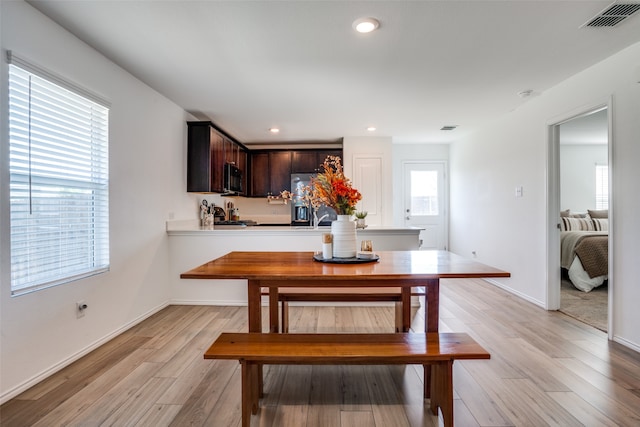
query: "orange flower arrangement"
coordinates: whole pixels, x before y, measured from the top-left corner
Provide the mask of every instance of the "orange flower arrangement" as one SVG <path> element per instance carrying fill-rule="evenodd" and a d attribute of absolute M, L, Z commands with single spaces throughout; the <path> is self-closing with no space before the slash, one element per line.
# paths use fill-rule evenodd
<path fill-rule="evenodd" d="M 304 189 L 305 193 L 303 199 L 316 208 L 321 205 L 325 205 L 334 209 L 338 215 L 350 215 L 355 211 L 355 207 L 358 201 L 362 200 L 362 195 L 357 189 L 353 188 L 350 180 L 344 176 L 343 168 L 340 157 L 334 156 L 328 156 L 323 163 L 323 172 L 312 178 L 310 187 Z M 288 191 L 283 191 L 281 194 L 284 199 L 291 199 L 293 195 Z"/>
<path fill-rule="evenodd" d="M 355 207 L 358 201 L 362 200 L 362 195 L 357 189 L 353 188 L 350 180 L 344 176 L 343 169 L 340 157 L 334 156 L 328 156 L 323 163 L 323 173 L 319 173 L 311 182 L 312 192 L 311 199 L 319 202 L 334 209 L 338 215 L 350 215 L 355 211 Z"/>

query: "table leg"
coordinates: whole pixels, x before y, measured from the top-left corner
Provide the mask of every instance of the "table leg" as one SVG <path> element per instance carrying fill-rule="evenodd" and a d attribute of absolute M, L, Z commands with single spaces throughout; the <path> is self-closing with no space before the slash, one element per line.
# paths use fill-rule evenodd
<path fill-rule="evenodd" d="M 426 281 L 426 303 L 425 324 L 425 332 L 438 332 L 439 316 L 439 279 L 430 279 Z"/>
<path fill-rule="evenodd" d="M 249 332 L 262 332 L 261 282 L 257 280 L 248 280 L 248 326 Z M 261 364 L 256 364 L 257 378 L 257 391 L 259 396 L 263 397 L 263 370 Z"/>
<path fill-rule="evenodd" d="M 261 290 L 260 281 L 256 280 L 248 280 L 248 324 L 249 332 L 262 332 L 261 295 Z"/>
<path fill-rule="evenodd" d="M 425 332 L 438 332 L 439 326 L 439 279 L 427 279 L 425 286 L 426 295 Z M 431 395 L 431 378 L 432 370 L 430 365 L 423 365 L 424 391 L 424 397 L 428 399 Z"/>
<path fill-rule="evenodd" d="M 402 332 L 409 332 L 411 327 L 411 299 L 412 287 L 401 287 L 401 295 L 402 325 Z"/>
<path fill-rule="evenodd" d="M 269 287 L 269 309 L 270 331 L 272 333 L 279 333 L 278 302 L 278 287 Z"/>

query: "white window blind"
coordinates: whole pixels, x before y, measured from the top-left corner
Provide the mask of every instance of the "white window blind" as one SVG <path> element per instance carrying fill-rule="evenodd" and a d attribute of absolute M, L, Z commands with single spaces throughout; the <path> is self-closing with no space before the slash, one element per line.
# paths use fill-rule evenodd
<path fill-rule="evenodd" d="M 16 295 L 71 281 L 109 270 L 108 142 L 108 107 L 88 98 L 54 76 L 51 78 L 39 69 L 9 55 L 9 138 L 11 253 L 11 292 Z"/>
<path fill-rule="evenodd" d="M 595 183 L 596 192 L 595 208 L 599 210 L 608 209 L 609 202 L 608 197 L 608 165 L 595 164 Z"/>

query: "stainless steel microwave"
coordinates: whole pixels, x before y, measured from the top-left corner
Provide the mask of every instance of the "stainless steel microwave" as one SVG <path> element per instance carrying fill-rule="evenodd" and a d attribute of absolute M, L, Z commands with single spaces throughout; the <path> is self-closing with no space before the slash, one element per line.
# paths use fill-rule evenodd
<path fill-rule="evenodd" d="M 224 163 L 224 191 L 232 193 L 242 193 L 242 171 L 232 163 Z"/>

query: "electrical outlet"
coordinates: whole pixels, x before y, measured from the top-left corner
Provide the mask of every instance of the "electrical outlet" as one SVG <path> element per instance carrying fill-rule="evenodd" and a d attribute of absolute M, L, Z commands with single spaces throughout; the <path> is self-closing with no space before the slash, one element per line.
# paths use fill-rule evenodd
<path fill-rule="evenodd" d="M 76 303 L 76 314 L 77 318 L 79 318 L 84 317 L 86 309 L 88 308 L 88 306 L 84 301 L 80 301 Z"/>

